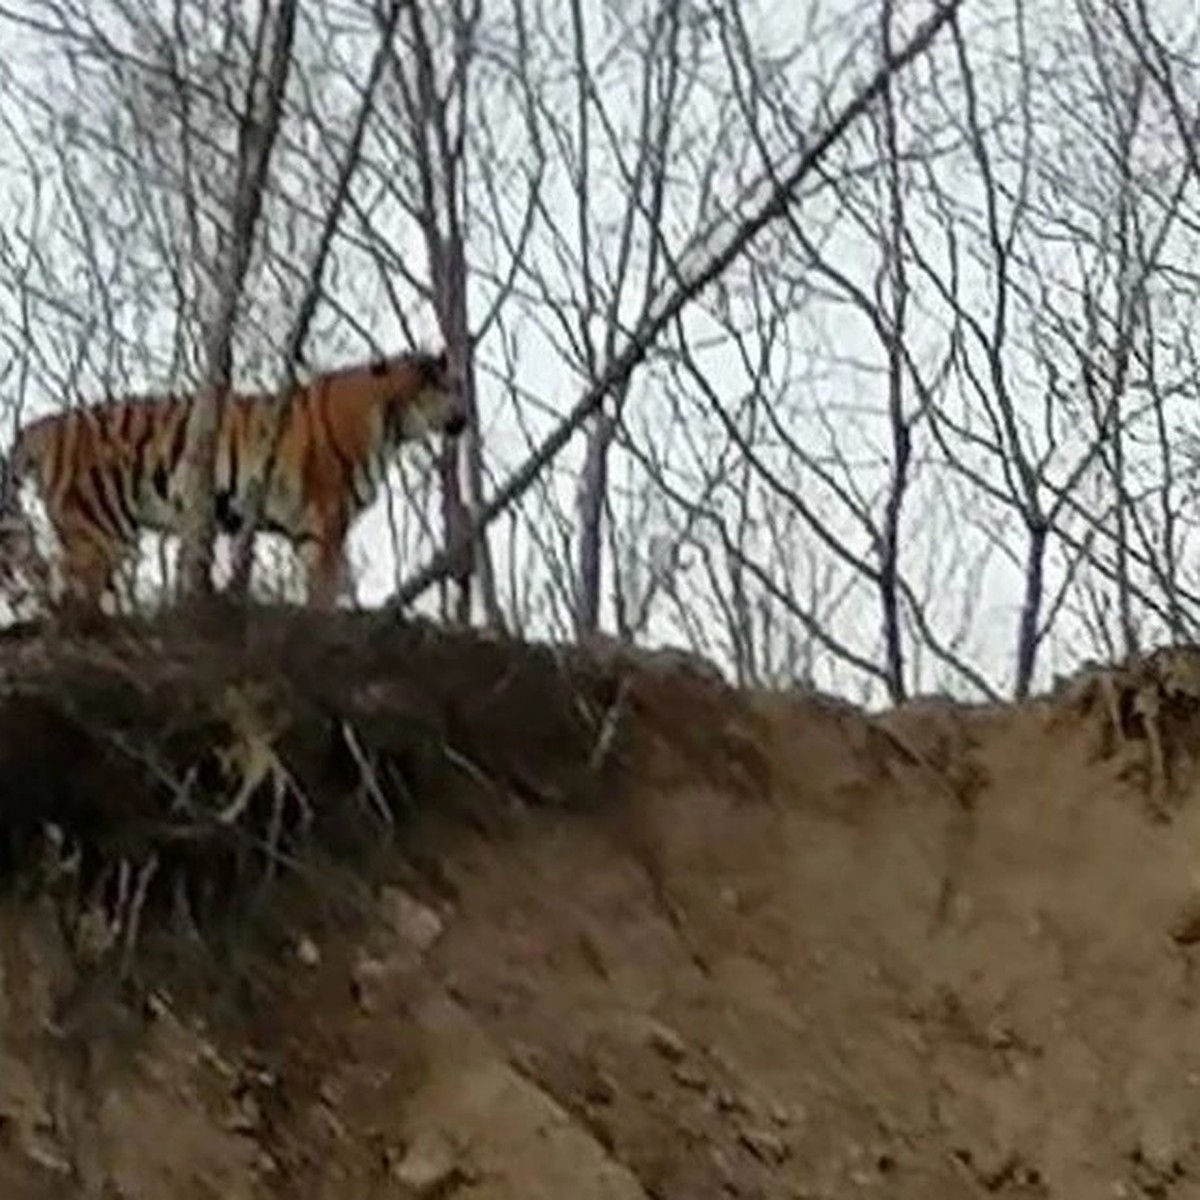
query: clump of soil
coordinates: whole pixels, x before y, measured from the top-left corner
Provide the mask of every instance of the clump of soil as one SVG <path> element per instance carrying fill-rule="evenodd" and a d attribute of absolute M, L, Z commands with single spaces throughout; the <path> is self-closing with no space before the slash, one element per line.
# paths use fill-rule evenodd
<path fill-rule="evenodd" d="M 809 696 L 735 692 L 688 659 L 515 643 L 367 618 L 264 612 L 222 631 L 131 625 L 70 645 L 30 634 L 0 643 L 0 773 L 5 791 L 0 919 L 0 1193 L 7 1197 L 242 1198 L 728 1198 L 1186 1197 L 1200 1190 L 1200 1044 L 1193 960 L 1200 937 L 1199 816 L 1191 751 L 1200 715 L 1200 655 L 1180 650 L 1082 679 L 1024 707 L 974 709 L 928 700 L 874 717 Z"/>

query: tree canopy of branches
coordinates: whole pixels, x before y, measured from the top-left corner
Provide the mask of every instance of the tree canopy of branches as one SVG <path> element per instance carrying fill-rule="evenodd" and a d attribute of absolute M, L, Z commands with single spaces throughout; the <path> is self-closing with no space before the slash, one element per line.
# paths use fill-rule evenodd
<path fill-rule="evenodd" d="M 464 445 L 399 464 L 395 490 L 355 535 L 365 602 L 424 607 L 528 634 L 679 641 L 712 656 L 743 683 L 814 685 L 874 703 L 936 688 L 974 697 L 1023 696 L 1084 658 L 1132 654 L 1156 639 L 1193 637 L 1200 613 L 1196 565 L 1196 262 L 1200 245 L 1200 12 L 1175 0 L 1005 0 L 987 7 L 948 0 L 844 0 L 783 6 L 768 0 L 394 0 L 371 7 L 278 0 L 236 7 L 203 0 L 15 0 L 0 7 L 8 54 L 0 79 L 7 152 L 0 164 L 8 217 L 0 234 L 0 365 L 16 415 L 128 388 L 193 388 L 189 473 L 198 498 L 175 574 L 188 592 L 209 586 L 213 529 L 206 505 L 213 423 L 231 378 L 282 392 L 308 371 L 350 355 L 438 340 L 452 349 L 473 417 Z M 234 547 L 233 587 L 244 592 L 269 540 Z"/>

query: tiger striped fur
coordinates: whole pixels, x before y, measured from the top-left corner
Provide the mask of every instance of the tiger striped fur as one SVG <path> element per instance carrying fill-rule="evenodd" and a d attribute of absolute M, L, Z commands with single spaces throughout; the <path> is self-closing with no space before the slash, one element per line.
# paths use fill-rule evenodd
<path fill-rule="evenodd" d="M 403 443 L 443 433 L 454 438 L 466 427 L 465 409 L 444 350 L 441 354 L 411 353 L 334 370 L 297 387 L 290 398 L 262 511 L 261 529 L 285 535 L 300 552 L 307 568 L 309 603 L 324 610 L 334 607 L 345 580 L 344 546 L 353 521 L 374 501 L 388 463 Z M 184 501 L 180 488 L 190 396 L 130 396 L 38 418 L 20 428 L 0 479 L 0 514 L 10 545 L 29 541 L 12 535 L 23 516 L 17 492 L 24 481 L 33 480 L 58 543 L 62 598 L 97 608 L 143 529 L 178 534 Z M 246 517 L 248 485 L 262 474 L 269 455 L 277 397 L 259 393 L 231 393 L 223 406 L 216 453 L 214 501 L 218 532 L 236 534 Z"/>

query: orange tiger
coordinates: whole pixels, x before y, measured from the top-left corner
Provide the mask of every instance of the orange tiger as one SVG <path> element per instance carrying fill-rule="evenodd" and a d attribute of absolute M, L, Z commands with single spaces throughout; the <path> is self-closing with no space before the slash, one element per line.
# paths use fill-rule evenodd
<path fill-rule="evenodd" d="M 466 427 L 466 411 L 444 351 L 382 358 L 327 373 L 297 387 L 290 399 L 259 527 L 286 536 L 299 550 L 307 567 L 309 603 L 326 610 L 334 606 L 345 578 L 344 546 L 352 521 L 374 501 L 389 460 L 404 442 L 426 439 L 440 431 L 456 438 Z M 178 534 L 183 507 L 179 487 L 190 396 L 131 396 L 36 419 L 20 429 L 0 480 L 0 513 L 11 534 L 14 520 L 23 519 L 17 492 L 24 479 L 33 478 L 59 545 L 63 589 L 67 600 L 97 607 L 123 561 L 135 547 L 139 528 Z M 223 407 L 215 469 L 214 505 L 219 533 L 236 534 L 244 520 L 249 482 L 262 474 L 269 452 L 276 396 L 232 392 Z"/>

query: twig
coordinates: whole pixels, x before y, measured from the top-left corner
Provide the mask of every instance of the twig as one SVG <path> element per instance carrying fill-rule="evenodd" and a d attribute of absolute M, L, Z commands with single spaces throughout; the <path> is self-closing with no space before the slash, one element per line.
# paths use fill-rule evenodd
<path fill-rule="evenodd" d="M 597 772 L 607 760 L 615 739 L 630 687 L 628 676 L 620 680 L 616 696 L 605 712 L 597 739 L 588 760 L 587 768 L 589 772 Z"/>
<path fill-rule="evenodd" d="M 141 923 L 141 919 L 151 882 L 157 873 L 159 862 L 157 853 L 152 851 L 139 870 L 133 892 L 127 904 L 122 918 L 123 928 L 123 942 L 119 974 L 123 978 L 127 976 Z"/>
<path fill-rule="evenodd" d="M 364 789 L 371 800 L 384 825 L 390 828 L 394 826 L 394 818 L 378 780 L 377 774 L 368 759 L 349 720 L 342 720 L 341 729 L 347 746 L 360 772 Z"/>

